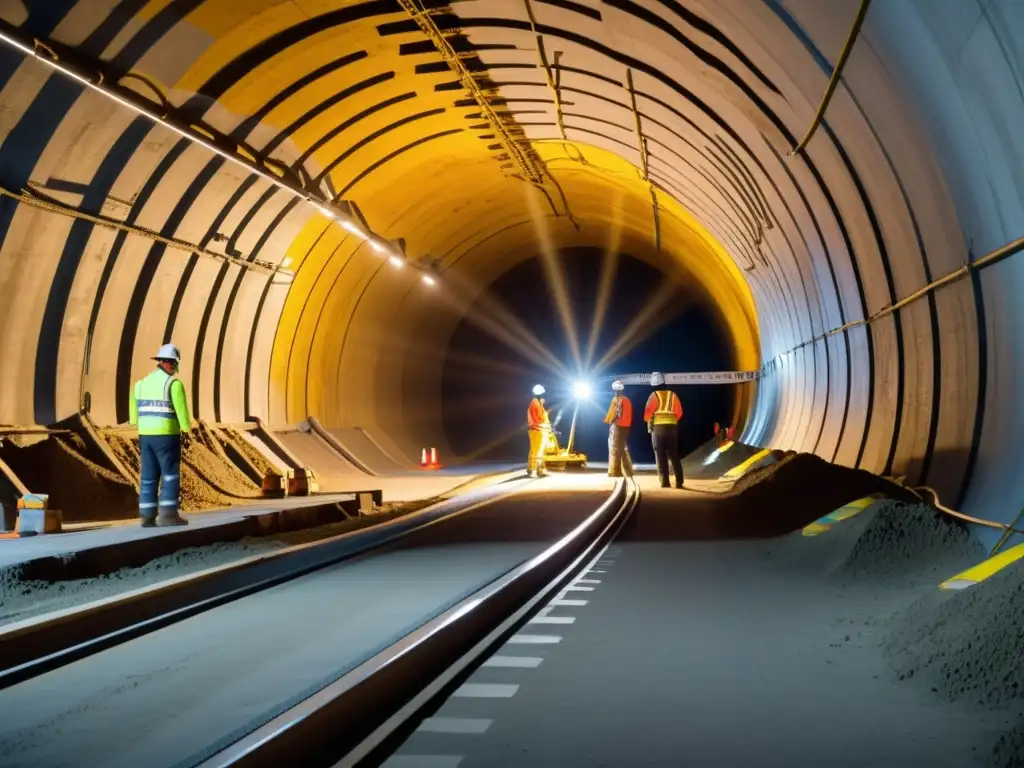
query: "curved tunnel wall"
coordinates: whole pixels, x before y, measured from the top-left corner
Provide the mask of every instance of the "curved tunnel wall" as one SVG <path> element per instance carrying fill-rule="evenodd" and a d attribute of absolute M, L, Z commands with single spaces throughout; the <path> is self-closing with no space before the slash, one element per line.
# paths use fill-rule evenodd
<path fill-rule="evenodd" d="M 281 423 L 315 415 L 329 424 L 367 426 L 399 453 L 436 439 L 441 360 L 448 335 L 482 286 L 543 243 L 601 245 L 620 235 L 623 249 L 686 275 L 717 301 L 734 340 L 737 366 L 765 365 L 743 438 L 929 484 L 950 502 L 996 520 L 1014 515 L 1024 487 L 1014 448 L 1019 430 L 1015 293 L 1020 265 L 1012 259 L 943 288 L 884 319 L 806 344 L 825 332 L 863 318 L 1019 235 L 1021 159 L 1017 131 L 1024 108 L 1014 36 L 1024 23 L 1013 1 L 875 0 L 824 123 L 802 156 L 786 156 L 806 128 L 855 14 L 856 1 L 758 0 L 728 4 L 689 0 L 503 2 L 471 0 L 440 7 L 431 17 L 530 140 L 546 175 L 543 192 L 506 177 L 517 172 L 491 127 L 432 44 L 396 2 L 172 0 L 0 3 L 1 17 L 22 32 L 69 47 L 104 69 L 106 83 L 130 71 L 149 80 L 179 113 L 245 143 L 253 155 L 301 168 L 324 194 L 357 203 L 375 232 L 403 240 L 410 260 L 435 262 L 443 290 L 432 292 L 291 195 L 6 48 L 0 56 L 0 181 L 9 192 L 31 189 L 88 213 L 108 216 L 207 248 L 283 264 L 296 275 L 290 288 L 273 277 L 3 198 L 1 203 L 0 422 L 53 422 L 77 411 L 84 388 L 97 421 L 123 421 L 128 384 L 147 367 L 152 348 L 172 336 L 187 354 L 184 372 L 200 416 L 225 421 L 256 415 Z M 662 225 L 662 249 L 653 249 L 653 218 L 635 128 L 639 115 Z M 537 51 L 539 34 L 555 70 L 561 115 Z M 153 88 L 127 78 L 122 83 L 153 99 Z M 631 69 L 638 114 L 624 85 Z"/>

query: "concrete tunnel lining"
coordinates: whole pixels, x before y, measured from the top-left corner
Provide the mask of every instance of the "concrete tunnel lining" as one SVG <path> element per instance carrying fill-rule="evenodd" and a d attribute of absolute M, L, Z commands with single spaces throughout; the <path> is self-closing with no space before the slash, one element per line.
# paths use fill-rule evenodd
<path fill-rule="evenodd" d="M 562 216 L 549 221 L 558 245 L 607 243 L 617 187 L 625 197 L 628 253 L 650 255 L 651 226 L 624 69 L 631 67 L 663 223 L 664 255 L 718 299 L 737 349 L 737 365 L 766 365 L 741 435 L 746 442 L 793 450 L 934 486 L 946 502 L 997 521 L 1013 517 L 1024 482 L 1013 447 L 1022 419 L 1013 394 L 1019 365 L 1015 293 L 1022 267 L 1013 259 L 942 288 L 883 320 L 801 346 L 829 330 L 865 317 L 1019 235 L 1022 212 L 1015 174 L 1022 169 L 1013 126 L 1024 116 L 1017 51 L 1004 41 L 1022 13 L 1007 0 L 980 7 L 901 0 L 873 4 L 825 120 L 804 155 L 785 156 L 809 122 L 856 11 L 857 1 L 767 0 L 734 4 L 653 0 L 531 5 L 550 59 L 557 50 L 566 146 L 525 5 L 466 0 L 432 16 L 441 28 L 458 29 L 473 66 L 487 75 L 584 225 L 578 236 Z M 2 63 L 1 182 L 12 193 L 31 187 L 64 203 L 210 248 L 290 265 L 297 275 L 290 289 L 259 274 L 10 201 L 0 202 L 0 279 L 6 299 L 0 309 L 0 423 L 53 423 L 78 411 L 85 390 L 100 424 L 124 420 L 126 386 L 147 368 L 152 348 L 172 336 L 185 352 L 184 374 L 198 415 L 217 422 L 257 416 L 279 424 L 315 416 L 331 427 L 363 426 L 392 453 L 408 456 L 426 442 L 438 443 L 440 354 L 460 314 L 336 226 L 262 180 L 11 51 Z M 437 259 L 443 283 L 485 284 L 537 250 L 536 233 L 503 229 L 531 219 L 518 181 L 504 179 L 491 129 L 434 48 L 396 3 L 167 1 L 113 6 L 83 2 L 1 4 L 0 17 L 26 34 L 72 47 L 114 77 L 132 71 L 158 86 L 181 115 L 234 136 L 273 160 L 304 167 L 325 194 L 356 202 L 375 232 L 404 242 L 411 262 Z M 603 176 L 567 158 L 572 146 L 616 166 Z M 152 90 L 133 77 L 122 83 L 153 99 Z M 669 223 L 693 221 L 699 233 Z"/>

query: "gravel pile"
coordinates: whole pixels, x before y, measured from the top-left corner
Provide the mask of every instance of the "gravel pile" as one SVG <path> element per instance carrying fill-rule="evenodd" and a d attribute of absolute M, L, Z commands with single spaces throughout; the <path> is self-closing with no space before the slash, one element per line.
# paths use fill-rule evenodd
<path fill-rule="evenodd" d="M 915 678 L 949 700 L 964 700 L 969 704 L 996 708 L 1011 707 L 1024 711 L 1024 569 L 1019 563 L 1007 567 L 986 580 L 966 590 L 944 594 L 936 592 L 925 596 L 904 613 L 894 618 L 883 648 L 901 678 Z"/>
<path fill-rule="evenodd" d="M 52 437 L 21 448 L 8 439 L 0 449 L 0 454 L 31 491 L 50 494 L 50 508 L 61 510 L 66 522 L 86 522 L 124 519 L 133 515 L 137 509 L 137 495 L 134 487 L 121 475 L 104 468 L 87 458 L 84 441 L 77 435 Z"/>
<path fill-rule="evenodd" d="M 889 585 L 915 584 L 927 581 L 933 584 L 985 559 L 985 550 L 966 528 L 933 507 L 922 504 L 912 504 L 886 499 L 878 502 L 862 514 L 871 514 L 871 520 L 860 534 L 843 563 L 837 568 L 835 575 L 841 577 L 882 581 Z"/>
<path fill-rule="evenodd" d="M 998 768 L 1020 768 L 1024 763 L 1024 718 L 1017 725 L 1002 736 L 993 749 L 990 764 Z"/>

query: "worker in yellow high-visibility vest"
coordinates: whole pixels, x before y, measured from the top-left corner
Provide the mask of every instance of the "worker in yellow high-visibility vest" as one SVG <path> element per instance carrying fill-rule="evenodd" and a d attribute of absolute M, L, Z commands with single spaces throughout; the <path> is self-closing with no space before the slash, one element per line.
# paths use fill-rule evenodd
<path fill-rule="evenodd" d="M 174 344 L 164 344 L 154 358 L 157 362 L 156 369 L 133 386 L 130 402 L 130 424 L 138 426 L 141 460 L 139 506 L 142 527 L 187 525 L 188 521 L 179 515 L 180 469 L 182 447 L 189 447 L 191 424 L 184 385 L 177 377 L 181 358 L 179 349 Z"/>
<path fill-rule="evenodd" d="M 650 382 L 655 389 L 650 396 L 645 407 L 644 418 L 651 434 L 658 475 L 662 487 L 669 488 L 669 465 L 673 471 L 676 488 L 683 488 L 684 479 L 679 448 L 678 425 L 683 415 L 683 409 L 677 395 L 671 390 L 657 388 L 665 386 L 665 378 L 661 372 L 653 372 Z"/>

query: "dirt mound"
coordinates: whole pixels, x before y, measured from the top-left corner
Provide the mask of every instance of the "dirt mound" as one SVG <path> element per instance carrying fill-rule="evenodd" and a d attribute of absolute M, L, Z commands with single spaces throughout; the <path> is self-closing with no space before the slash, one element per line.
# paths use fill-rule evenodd
<path fill-rule="evenodd" d="M 999 768 L 1018 768 L 1024 764 L 1024 719 L 1002 736 L 994 747 L 990 764 Z"/>
<path fill-rule="evenodd" d="M 872 473 L 832 464 L 814 455 L 801 453 L 787 456 L 777 463 L 744 477 L 727 495 L 738 499 L 745 507 L 762 510 L 764 515 L 770 515 L 786 525 L 788 530 L 795 530 L 843 506 L 851 501 L 876 493 L 902 501 L 915 502 L 920 501 L 913 493 Z"/>
<path fill-rule="evenodd" d="M 269 471 L 276 471 L 270 461 L 239 432 L 232 429 L 222 429 L 221 433 L 226 442 L 226 446 L 233 447 L 244 460 L 248 462 L 261 478 Z"/>
<path fill-rule="evenodd" d="M 192 444 L 183 454 L 180 477 L 181 484 L 180 503 L 182 511 L 191 512 L 218 507 L 231 506 L 241 498 L 255 498 L 261 496 L 260 489 L 246 479 L 237 468 L 228 465 L 208 448 L 194 440 Z M 127 465 L 137 483 L 141 462 L 137 440 L 109 434 L 106 439 L 114 452 Z"/>
<path fill-rule="evenodd" d="M 971 705 L 1024 708 L 1024 642 L 1024 567 L 1018 562 L 998 572 L 988 579 L 960 592 L 928 594 L 904 612 L 894 618 L 883 648 L 901 678 L 915 678 L 949 700 L 965 699 Z"/>
<path fill-rule="evenodd" d="M 930 581 L 934 583 L 985 559 L 985 550 L 966 528 L 952 518 L 925 504 L 911 504 L 885 499 L 873 505 L 869 512 L 871 519 L 836 572 L 839 577 L 882 580 L 888 583 Z"/>
<path fill-rule="evenodd" d="M 134 487 L 121 476 L 94 463 L 83 455 L 85 443 L 78 435 L 49 437 L 26 447 L 18 447 L 6 440 L 0 454 L 31 491 L 50 494 L 50 508 L 62 510 L 64 522 L 88 522 L 124 519 L 133 515 L 137 507 L 137 496 Z"/>

